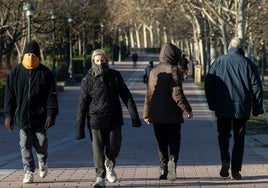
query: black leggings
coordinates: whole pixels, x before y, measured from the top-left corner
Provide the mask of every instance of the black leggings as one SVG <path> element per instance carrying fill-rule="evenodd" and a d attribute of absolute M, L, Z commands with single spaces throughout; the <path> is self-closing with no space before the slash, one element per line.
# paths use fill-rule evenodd
<path fill-rule="evenodd" d="M 155 136 L 157 140 L 158 146 L 158 151 L 160 164 L 160 168 L 166 170 L 167 168 L 167 164 L 170 158 L 174 158 L 174 162 L 177 164 L 179 152 L 180 151 L 181 131 L 181 124 L 154 124 L 154 130 Z"/>

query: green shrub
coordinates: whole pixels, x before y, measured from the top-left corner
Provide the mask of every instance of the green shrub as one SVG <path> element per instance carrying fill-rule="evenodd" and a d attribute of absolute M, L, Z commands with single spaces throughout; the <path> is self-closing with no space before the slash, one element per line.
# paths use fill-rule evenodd
<path fill-rule="evenodd" d="M 73 64 L 74 70 L 74 74 L 83 74 L 85 70 L 84 70 L 83 66 L 84 58 L 83 56 L 77 56 L 73 58 Z M 85 68 L 88 69 L 91 67 L 91 55 L 86 55 L 85 60 Z"/>

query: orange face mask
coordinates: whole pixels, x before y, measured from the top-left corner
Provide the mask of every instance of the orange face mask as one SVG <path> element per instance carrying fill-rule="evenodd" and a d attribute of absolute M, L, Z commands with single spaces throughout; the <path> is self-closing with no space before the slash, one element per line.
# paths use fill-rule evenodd
<path fill-rule="evenodd" d="M 25 68 L 28 69 L 34 69 L 38 67 L 39 63 L 39 58 L 36 56 L 32 54 L 25 54 L 23 58 L 23 59 L 22 63 Z"/>

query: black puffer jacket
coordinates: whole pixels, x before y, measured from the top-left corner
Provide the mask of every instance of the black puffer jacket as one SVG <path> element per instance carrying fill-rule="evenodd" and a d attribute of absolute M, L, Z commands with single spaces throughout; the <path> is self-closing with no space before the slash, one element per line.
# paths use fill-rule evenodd
<path fill-rule="evenodd" d="M 256 116 L 263 113 L 263 102 L 262 85 L 256 66 L 249 59 L 244 56 L 244 50 L 237 48 L 230 48 L 227 54 L 221 56 L 215 59 L 206 77 L 205 84 L 205 88 L 206 96 L 208 104 L 210 110 L 215 111 L 216 116 L 222 118 L 236 118 L 249 119 L 250 115 L 251 109 L 254 116 Z"/>
<path fill-rule="evenodd" d="M 107 72 L 103 75 L 97 76 L 93 76 L 92 71 L 90 71 L 85 78 L 83 78 L 81 85 L 81 90 L 78 107 L 77 116 L 77 124 L 76 122 L 77 134 L 76 139 L 80 139 L 85 137 L 84 129 L 85 125 L 86 117 L 88 117 L 88 128 L 93 129 L 101 129 L 110 128 L 123 125 L 122 107 L 120 102 L 120 98 L 121 98 L 128 110 L 130 114 L 132 121 L 133 126 L 141 127 L 141 121 L 140 121 L 136 106 L 132 96 L 129 90 L 124 82 L 120 72 L 109 68 Z"/>
<path fill-rule="evenodd" d="M 5 97 L 4 112 L 6 117 L 12 117 L 16 116 L 16 123 L 18 127 L 24 129 L 44 126 L 47 115 L 55 118 L 58 113 L 58 104 L 56 91 L 53 74 L 47 67 L 41 64 L 35 69 L 30 70 L 25 68 L 21 63 L 14 67 L 11 71 L 9 75 L 7 80 L 7 84 L 5 93 Z"/>

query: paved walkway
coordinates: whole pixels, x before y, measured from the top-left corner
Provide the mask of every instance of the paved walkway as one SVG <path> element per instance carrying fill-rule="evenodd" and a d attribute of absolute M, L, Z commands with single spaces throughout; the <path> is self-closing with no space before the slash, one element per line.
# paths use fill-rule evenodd
<path fill-rule="evenodd" d="M 255 137 L 248 137 L 246 142 L 243 168 L 241 173 L 244 179 L 238 181 L 219 177 L 220 163 L 215 122 L 213 114 L 209 111 L 203 94 L 191 80 L 183 84 L 185 93 L 193 108 L 194 118 L 190 120 L 186 119 L 182 127 L 182 136 L 181 149 L 177 171 L 177 179 L 173 184 L 167 180 L 158 181 L 158 160 L 156 143 L 151 125 L 144 125 L 140 128 L 135 128 L 131 127 L 129 116 L 124 107 L 124 116 L 125 124 L 123 128 L 123 140 L 121 152 L 118 158 L 115 170 L 118 176 L 118 181 L 114 183 L 107 183 L 107 187 L 124 187 L 128 188 L 143 187 L 161 187 L 165 188 L 170 187 L 220 187 L 224 188 L 235 187 L 256 187 L 263 188 L 268 186 L 268 151 L 267 147 L 263 147 Z M 48 160 L 49 172 L 48 176 L 44 179 L 38 178 L 38 171 L 35 172 L 35 179 L 33 184 L 22 184 L 23 174 L 19 150 L 17 129 L 11 133 L 1 124 L 0 129 L 0 188 L 26 188 L 30 187 L 39 188 L 83 188 L 90 187 L 95 179 L 95 170 L 93 166 L 92 151 L 91 144 L 87 133 L 86 138 L 78 141 L 74 139 L 75 135 L 75 117 L 80 89 L 79 85 L 65 87 L 65 91 L 59 93 L 59 98 L 60 112 L 55 126 L 48 130 L 49 144 L 49 156 Z M 121 72 L 136 101 L 141 118 L 142 116 L 143 104 L 146 87 L 142 81 L 143 68 L 147 65 L 149 60 L 154 57 L 147 56 L 142 63 L 139 60 L 137 68 L 132 68 L 132 62 L 115 62 L 114 68 Z"/>

